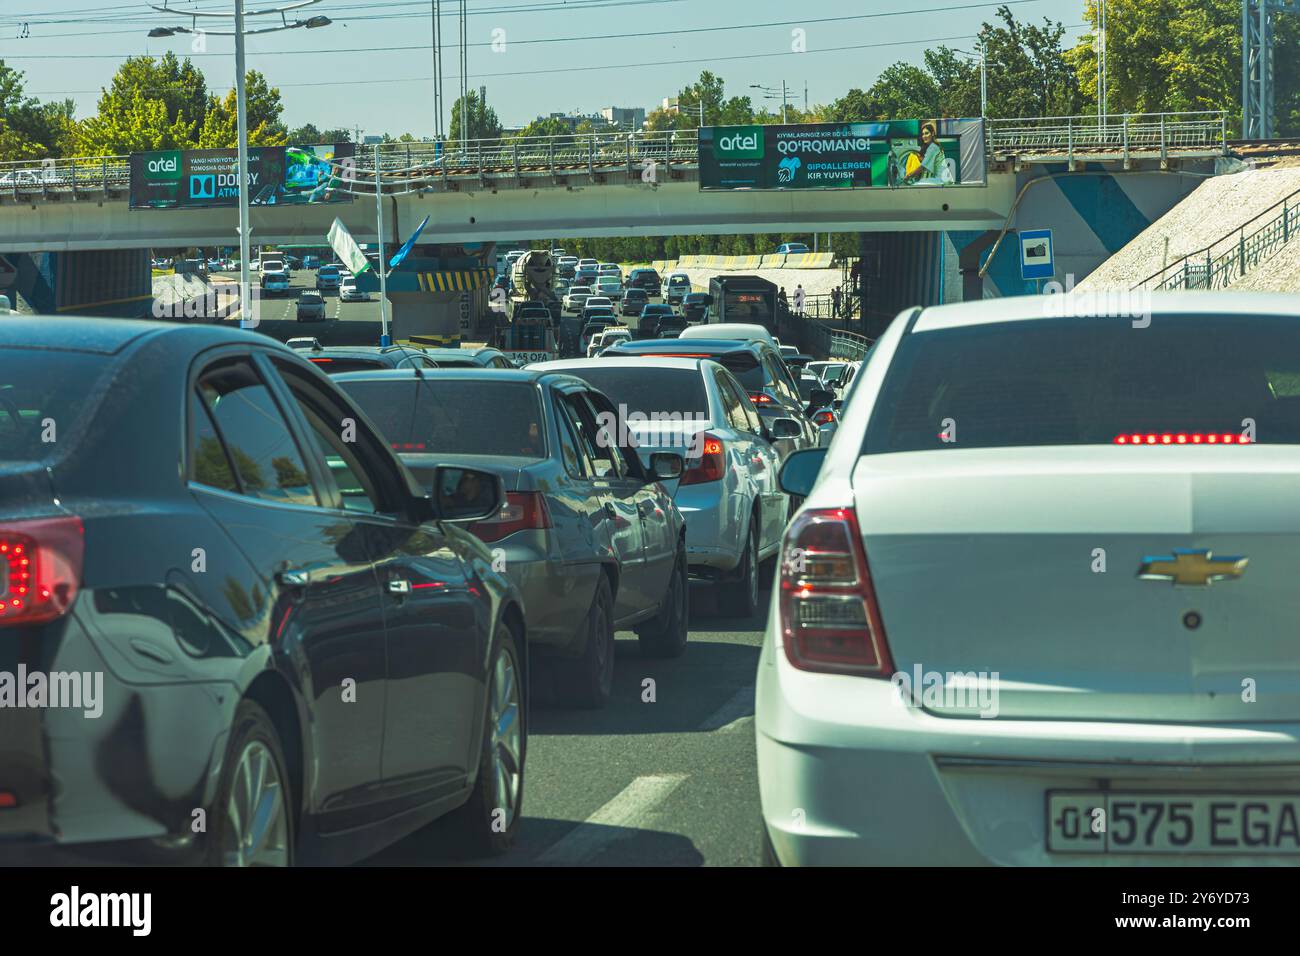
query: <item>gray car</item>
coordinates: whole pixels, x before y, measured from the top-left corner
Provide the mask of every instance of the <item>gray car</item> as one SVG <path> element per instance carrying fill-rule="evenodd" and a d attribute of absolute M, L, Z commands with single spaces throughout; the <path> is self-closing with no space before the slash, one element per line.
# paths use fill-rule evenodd
<path fill-rule="evenodd" d="M 599 708 L 608 700 L 612 684 L 614 630 L 635 628 L 644 655 L 670 658 L 684 652 L 687 636 L 688 595 L 685 521 L 664 482 L 676 482 L 683 470 L 682 456 L 669 452 L 654 454 L 645 464 L 617 426 L 617 411 L 604 394 L 572 375 L 525 370 L 455 369 L 417 375 L 410 371 L 355 372 L 334 378 L 385 435 L 420 481 L 429 482 L 437 465 L 467 465 L 501 476 L 508 498 L 500 513 L 469 528 L 492 549 L 495 567 L 504 572 L 523 594 L 529 648 L 542 668 L 539 685 L 550 679 L 558 703 Z"/>

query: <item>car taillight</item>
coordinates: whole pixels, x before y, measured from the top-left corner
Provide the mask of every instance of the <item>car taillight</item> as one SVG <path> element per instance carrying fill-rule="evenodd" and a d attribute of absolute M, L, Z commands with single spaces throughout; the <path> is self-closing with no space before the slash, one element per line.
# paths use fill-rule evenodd
<path fill-rule="evenodd" d="M 1245 434 L 1219 433 L 1134 433 L 1117 435 L 1114 444 L 1125 445 L 1183 445 L 1190 444 L 1199 445 L 1204 444 L 1213 445 L 1250 444 L 1254 441 Z"/>
<path fill-rule="evenodd" d="M 508 492 L 504 506 L 491 518 L 476 522 L 469 526 L 469 530 L 483 541 L 488 543 L 497 541 L 521 530 L 537 530 L 552 528 L 551 519 L 543 495 L 535 493 Z"/>
<path fill-rule="evenodd" d="M 792 666 L 805 671 L 846 674 L 887 679 L 893 674 L 893 666 L 854 510 L 850 508 L 809 510 L 800 514 L 786 531 L 780 575 L 780 612 L 785 654 Z"/>
<path fill-rule="evenodd" d="M 834 421 L 834 414 L 829 411 L 820 411 L 814 415 L 813 420 L 815 424 L 821 425 L 830 423 Z"/>
<path fill-rule="evenodd" d="M 686 466 L 679 481 L 679 485 L 692 485 L 722 480 L 725 474 L 725 447 L 723 441 L 712 434 L 705 433 L 701 436 L 702 440 L 701 455 L 697 458 L 689 456 L 686 460 Z"/>
<path fill-rule="evenodd" d="M 0 625 L 44 623 L 62 616 L 74 600 L 81 580 L 84 550 L 84 532 L 81 520 L 75 516 L 0 523 Z"/>
<path fill-rule="evenodd" d="M 770 396 L 765 393 L 760 392 L 758 393 L 751 393 L 750 396 L 752 402 L 757 405 L 771 404 L 774 400 Z"/>

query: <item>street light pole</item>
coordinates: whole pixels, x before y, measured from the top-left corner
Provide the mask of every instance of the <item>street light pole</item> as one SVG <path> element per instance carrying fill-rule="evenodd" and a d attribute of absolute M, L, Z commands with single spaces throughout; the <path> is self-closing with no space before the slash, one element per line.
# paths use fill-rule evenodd
<path fill-rule="evenodd" d="M 783 78 L 782 83 L 782 123 L 787 124 L 787 83 Z"/>
<path fill-rule="evenodd" d="M 381 346 L 387 347 L 392 344 L 388 323 L 386 275 L 384 248 L 384 220 L 380 147 L 377 143 L 374 148 L 378 261 L 377 265 L 380 283 Z"/>
<path fill-rule="evenodd" d="M 244 11 L 244 0 L 235 0 L 235 38 L 238 156 L 240 266 L 240 328 L 251 328 L 248 312 L 251 303 L 250 236 L 250 216 L 248 187 L 249 171 L 245 62 Z"/>

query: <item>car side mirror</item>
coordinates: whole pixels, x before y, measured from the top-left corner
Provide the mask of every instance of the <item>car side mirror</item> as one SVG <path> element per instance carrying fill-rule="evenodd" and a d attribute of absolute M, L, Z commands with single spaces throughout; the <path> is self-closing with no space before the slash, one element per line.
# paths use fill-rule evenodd
<path fill-rule="evenodd" d="M 779 473 L 778 480 L 781 489 L 791 496 L 807 498 L 815 485 L 828 449 L 824 448 L 814 448 L 794 452 L 787 457 Z"/>
<path fill-rule="evenodd" d="M 802 436 L 802 428 L 798 422 L 791 418 L 777 418 L 772 423 L 770 427 L 773 440 L 793 439 Z"/>
<path fill-rule="evenodd" d="M 810 392 L 810 403 L 814 405 L 818 408 L 823 408 L 831 405 L 835 400 L 835 396 L 833 392 L 829 390 L 820 388 L 813 388 Z"/>
<path fill-rule="evenodd" d="M 492 473 L 474 469 L 444 466 L 438 466 L 433 473 L 433 502 L 437 519 L 446 522 L 470 522 L 486 519 L 497 513 L 506 499 L 502 480 Z"/>
<path fill-rule="evenodd" d="M 662 452 L 651 454 L 650 459 L 650 471 L 654 479 L 658 481 L 680 479 L 684 466 L 683 456 L 675 453 Z"/>

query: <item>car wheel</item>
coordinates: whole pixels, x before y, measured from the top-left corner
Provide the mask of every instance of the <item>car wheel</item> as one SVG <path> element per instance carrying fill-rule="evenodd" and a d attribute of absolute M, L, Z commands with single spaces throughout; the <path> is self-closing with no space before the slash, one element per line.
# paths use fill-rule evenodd
<path fill-rule="evenodd" d="M 607 703 L 612 689 L 614 656 L 613 600 L 608 578 L 601 572 L 586 622 L 587 634 L 582 656 L 574 660 L 557 661 L 555 680 L 558 701 L 561 705 L 594 709 L 602 707 Z"/>
<path fill-rule="evenodd" d="M 521 638 L 511 627 L 503 624 L 489 672 L 479 769 L 473 792 L 465 804 L 437 822 L 437 829 L 462 853 L 469 856 L 499 855 L 509 850 L 515 841 L 521 819 L 527 739 L 520 653 Z"/>
<path fill-rule="evenodd" d="M 687 560 L 684 542 L 679 545 L 670 580 L 660 614 L 651 622 L 637 629 L 640 649 L 645 657 L 666 658 L 678 657 L 685 651 L 688 639 L 689 601 L 689 583 L 687 579 Z"/>
<path fill-rule="evenodd" d="M 720 582 L 718 594 L 719 605 L 724 614 L 731 617 L 744 618 L 752 617 L 758 610 L 759 576 L 758 538 L 755 523 L 751 519 L 743 557 L 735 580 Z"/>
<path fill-rule="evenodd" d="M 294 830 L 292 794 L 282 749 L 274 726 L 265 711 L 254 702 L 245 700 L 238 705 L 225 755 L 209 839 L 207 858 L 210 865 L 232 867 L 269 866 L 292 866 L 294 854 Z"/>

